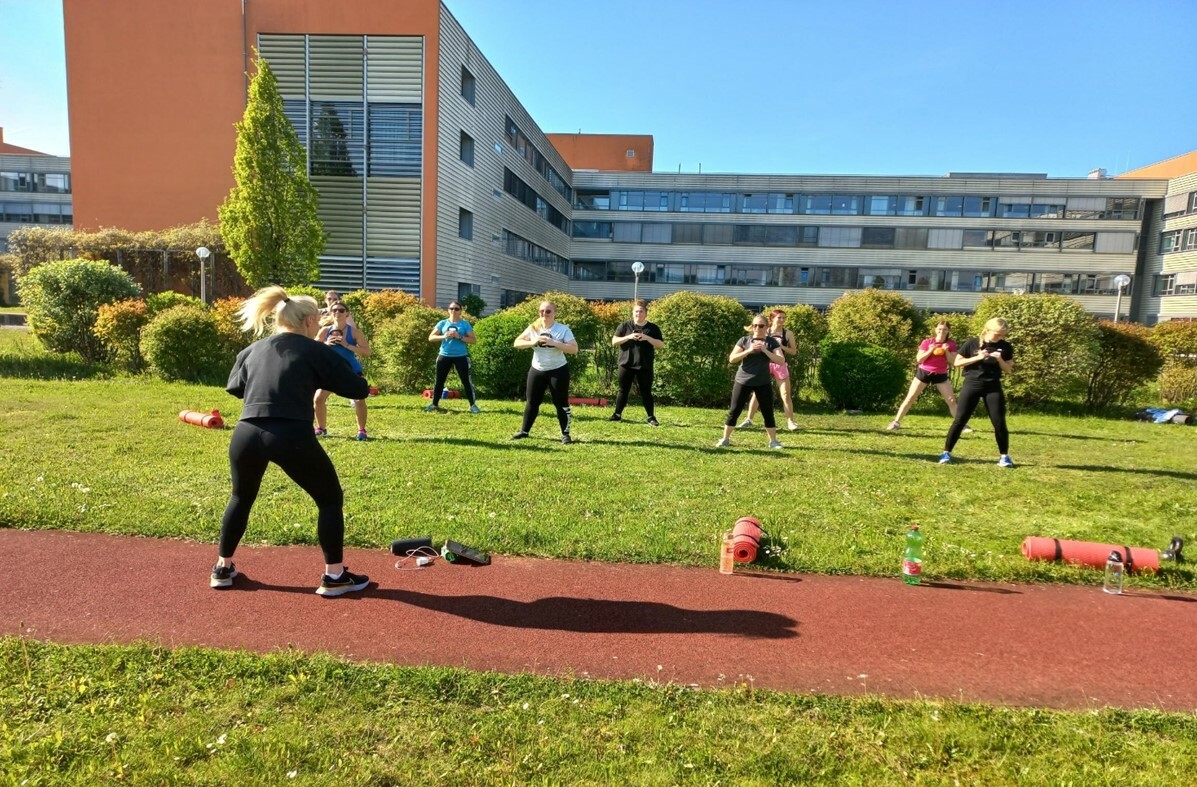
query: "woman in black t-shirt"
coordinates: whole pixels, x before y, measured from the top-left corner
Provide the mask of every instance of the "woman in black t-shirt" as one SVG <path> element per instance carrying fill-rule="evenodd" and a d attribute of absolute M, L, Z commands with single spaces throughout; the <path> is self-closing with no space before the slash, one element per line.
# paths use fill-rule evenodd
<path fill-rule="evenodd" d="M 617 375 L 619 390 L 615 403 L 615 410 L 609 421 L 622 421 L 622 414 L 627 403 L 633 381 L 637 382 L 649 425 L 655 427 L 660 426 L 655 417 L 652 390 L 655 351 L 663 346 L 663 337 L 659 327 L 654 323 L 647 321 L 647 308 L 644 300 L 638 299 L 632 308 L 632 320 L 622 323 L 616 330 L 611 343 L 620 348 Z"/>
<path fill-rule="evenodd" d="M 1002 374 L 1012 371 L 1014 354 L 1012 345 L 1005 339 L 1008 329 L 1008 322 L 1001 318 L 993 318 L 986 323 L 979 338 L 970 338 L 961 345 L 954 360 L 954 366 L 963 368 L 964 382 L 959 393 L 955 417 L 947 435 L 943 452 L 938 461 L 942 464 L 951 462 L 951 452 L 980 400 L 984 399 L 994 431 L 999 453 L 998 465 L 1005 468 L 1014 466 L 1009 454 L 1009 433 L 1007 428 L 1005 398 L 1001 383 Z"/>
<path fill-rule="evenodd" d="M 729 356 L 729 363 L 741 363 L 734 379 L 730 408 L 724 427 L 722 438 L 716 443 L 716 447 L 731 446 L 730 438 L 735 428 L 738 417 L 755 393 L 763 417 L 770 448 L 780 449 L 784 446 L 777 440 L 773 407 L 773 398 L 769 363 L 785 364 L 785 357 L 780 351 L 780 344 L 776 338 L 768 335 L 769 323 L 762 313 L 754 317 L 749 327 L 750 335 L 742 338 L 738 341 Z"/>

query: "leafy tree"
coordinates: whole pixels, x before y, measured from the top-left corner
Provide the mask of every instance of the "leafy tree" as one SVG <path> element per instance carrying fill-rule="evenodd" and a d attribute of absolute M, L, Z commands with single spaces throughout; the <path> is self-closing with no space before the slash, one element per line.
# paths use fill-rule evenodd
<path fill-rule="evenodd" d="M 1009 323 L 1008 341 L 1015 347 L 1014 372 L 1002 381 L 1010 400 L 1026 403 L 1082 397 L 1099 348 L 1099 333 L 1096 321 L 1079 303 L 1067 297 L 1053 294 L 998 294 L 984 297 L 975 308 L 972 324 L 972 335 L 977 337 L 988 319 L 1001 316 Z M 964 337 L 956 337 L 960 343 Z"/>
<path fill-rule="evenodd" d="M 52 352 L 77 352 L 88 362 L 106 360 L 108 350 L 94 332 L 99 306 L 138 296 L 139 288 L 127 272 L 105 262 L 77 259 L 41 264 L 20 279 L 20 294 L 32 332 Z"/>
<path fill-rule="evenodd" d="M 271 284 L 286 286 L 305 284 L 317 278 L 319 273 L 318 258 L 324 247 L 326 236 L 317 214 L 318 198 L 306 175 L 306 158 L 293 127 L 285 115 L 283 102 L 274 76 L 265 60 L 258 58 L 244 117 L 236 126 L 238 135 L 233 169 L 235 185 L 219 209 L 222 236 L 229 253 L 248 284 L 255 288 Z"/>
<path fill-rule="evenodd" d="M 472 293 L 459 300 L 465 313 L 480 318 L 487 307 L 487 303 L 478 295 Z"/>
<path fill-rule="evenodd" d="M 903 359 L 912 358 L 918 339 L 924 330 L 924 318 L 921 312 L 909 301 L 897 293 L 878 289 L 865 289 L 846 293 L 831 304 L 827 314 L 829 332 L 834 341 L 840 342 L 868 344 L 889 349 Z"/>
<path fill-rule="evenodd" d="M 1138 324 L 1103 321 L 1099 323 L 1099 351 L 1089 377 L 1085 405 L 1095 408 L 1102 408 L 1112 404 L 1124 404 L 1136 389 L 1155 378 L 1164 364 L 1160 351 L 1149 341 L 1150 329 Z"/>

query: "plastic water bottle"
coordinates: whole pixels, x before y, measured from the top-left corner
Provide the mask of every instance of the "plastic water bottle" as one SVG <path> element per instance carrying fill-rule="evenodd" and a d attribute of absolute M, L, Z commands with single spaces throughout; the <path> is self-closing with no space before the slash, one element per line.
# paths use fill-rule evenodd
<path fill-rule="evenodd" d="M 719 570 L 721 574 L 729 575 L 734 573 L 734 553 L 732 533 L 730 531 L 724 533 L 721 540 Z"/>
<path fill-rule="evenodd" d="M 1105 593 L 1116 594 L 1122 594 L 1124 574 L 1124 564 L 1121 553 L 1115 550 L 1111 552 L 1106 563 L 1103 589 Z"/>
<path fill-rule="evenodd" d="M 906 535 L 906 547 L 903 559 L 902 568 L 903 579 L 906 584 L 915 585 L 920 584 L 922 565 L 922 552 L 924 537 L 917 525 L 912 525 Z"/>

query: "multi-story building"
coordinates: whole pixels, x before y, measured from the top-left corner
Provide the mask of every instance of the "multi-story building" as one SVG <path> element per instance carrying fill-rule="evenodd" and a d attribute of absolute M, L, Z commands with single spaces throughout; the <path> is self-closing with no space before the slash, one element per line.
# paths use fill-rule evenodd
<path fill-rule="evenodd" d="M 70 158 L 53 156 L 4 142 L 3 128 L 0 128 L 0 253 L 7 251 L 7 237 L 12 230 L 28 226 L 47 226 L 52 227 L 72 224 Z M 11 279 L 6 271 L 0 270 L 0 301 L 12 303 L 14 296 Z"/>
<path fill-rule="evenodd" d="M 339 5 L 308 0 L 107 0 L 63 0 L 78 224 L 146 229 L 212 218 L 232 183 L 230 166 L 254 48 L 270 63 L 302 143 L 329 238 L 318 283 L 341 288 L 401 287 L 437 304 L 475 292 L 495 308 L 553 288 L 600 300 L 658 296 L 682 288 L 729 295 L 749 305 L 796 302 L 826 305 L 846 290 L 870 286 L 899 290 L 932 311 L 969 310 L 985 292 L 1017 291 L 1066 293 L 1097 314 L 1154 321 L 1164 300 L 1142 292 L 1159 266 L 1155 231 L 1171 176 L 1059 178 L 1030 174 L 953 173 L 943 177 L 807 176 L 653 173 L 651 136 L 545 135 L 440 0 L 363 0 Z M 646 268 L 637 281 L 630 266 L 639 260 Z M 1118 275 L 1132 279 L 1119 298 Z M 145 96 L 154 96 L 153 112 L 144 112 Z"/>

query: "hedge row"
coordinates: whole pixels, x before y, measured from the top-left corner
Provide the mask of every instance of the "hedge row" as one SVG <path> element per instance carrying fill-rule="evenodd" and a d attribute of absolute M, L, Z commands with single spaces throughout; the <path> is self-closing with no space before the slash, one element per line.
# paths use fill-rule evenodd
<path fill-rule="evenodd" d="M 1016 366 L 1005 387 L 1012 401 L 1030 404 L 1051 400 L 1083 402 L 1093 409 L 1126 403 L 1145 384 L 1157 381 L 1163 402 L 1177 405 L 1197 400 L 1197 323 L 1165 323 L 1150 329 L 1135 324 L 1099 322 L 1068 298 L 1050 295 L 996 295 L 983 298 L 973 314 L 926 315 L 896 293 L 868 289 L 843 295 L 823 314 L 807 305 L 781 305 L 799 346 L 799 357 L 792 364 L 796 391 L 803 388 L 803 375 L 818 365 L 818 381 L 828 402 L 847 408 L 884 409 L 892 406 L 908 382 L 917 344 L 940 321 L 948 322 L 957 342 L 978 333 L 987 319 L 1000 315 L 1011 323 L 1009 338 L 1016 348 Z M 21 293 L 33 331 L 47 348 L 117 365 L 132 373 L 148 371 L 166 379 L 221 383 L 236 354 L 251 341 L 235 320 L 241 299 L 223 299 L 209 306 L 187 296 L 165 292 L 139 299 L 137 286 L 124 270 L 102 262 L 72 260 L 42 264 L 21 278 Z M 705 406 L 725 404 L 734 371 L 726 358 L 753 316 L 732 298 L 679 291 L 653 302 L 649 318 L 661 327 L 667 341 L 656 357 L 657 394 L 668 403 Z M 445 315 L 405 293 L 356 291 L 343 296 L 361 331 L 371 338 L 375 353 L 365 361 L 367 375 L 384 390 L 410 392 L 431 386 L 436 345 L 426 339 L 434 324 Z M 474 381 L 484 395 L 497 398 L 521 397 L 532 351 L 514 349 L 512 340 L 535 319 L 538 297 L 475 322 L 477 341 L 471 351 Z M 557 303 L 557 319 L 571 327 L 583 351 L 570 358 L 572 378 L 582 385 L 611 392 L 618 354 L 609 341 L 617 325 L 629 317 L 631 303 L 588 303 L 573 295 L 550 292 L 544 296 Z M 291 293 L 323 297 L 315 288 L 294 288 Z"/>

